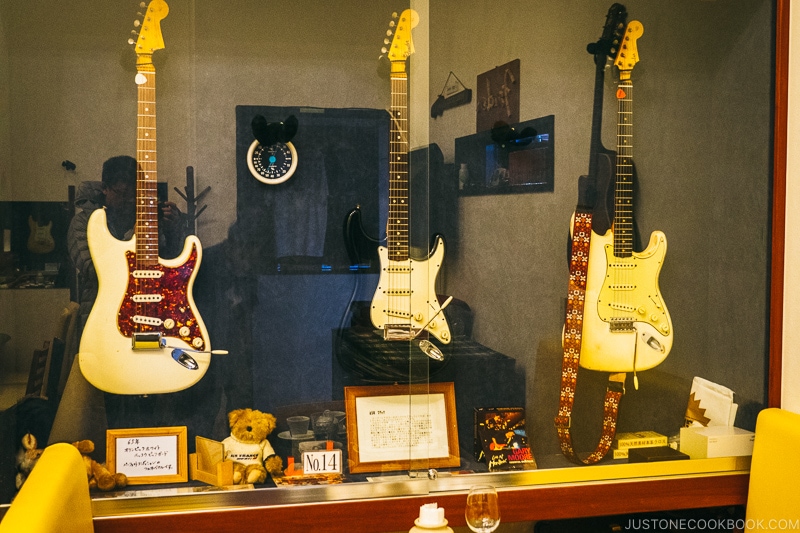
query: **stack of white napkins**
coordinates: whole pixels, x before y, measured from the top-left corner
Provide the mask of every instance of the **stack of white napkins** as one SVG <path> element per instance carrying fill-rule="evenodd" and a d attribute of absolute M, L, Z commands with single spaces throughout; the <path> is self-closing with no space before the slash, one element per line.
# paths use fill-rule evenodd
<path fill-rule="evenodd" d="M 735 392 L 728 388 L 699 377 L 693 377 L 689 400 L 685 416 L 685 427 L 710 426 L 733 426 L 738 406 L 733 400 Z"/>

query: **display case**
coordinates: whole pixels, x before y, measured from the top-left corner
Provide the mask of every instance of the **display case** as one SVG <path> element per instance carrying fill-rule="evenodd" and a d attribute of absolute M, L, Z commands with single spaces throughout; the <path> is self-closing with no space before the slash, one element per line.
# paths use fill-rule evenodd
<path fill-rule="evenodd" d="M 766 0 L 737 4 L 683 0 L 676 5 L 650 0 L 571 6 L 549 1 L 489 7 L 482 3 L 426 0 L 398 6 L 384 1 L 326 6 L 307 0 L 292 2 L 151 0 L 138 7 L 79 0 L 64 11 L 43 2 L 0 2 L 0 117 L 0 203 L 81 202 L 82 186 L 97 187 L 107 158 L 123 154 L 139 159 L 135 242 L 121 240 L 90 214 L 88 242 L 101 284 L 95 303 L 83 306 L 59 399 L 29 394 L 3 411 L 3 505 L 14 495 L 15 455 L 25 432 L 35 432 L 40 443 L 94 439 L 99 462 L 120 431 L 130 439 L 164 438 L 162 429 L 185 428 L 186 443 L 166 452 L 172 462 L 213 473 L 183 482 L 166 475 L 108 492 L 92 491 L 97 531 L 121 531 L 210 518 L 218 526 L 257 518 L 296 527 L 335 517 L 342 531 L 368 516 L 386 516 L 385 522 L 358 528 L 367 532 L 408 529 L 420 504 L 437 500 L 461 526 L 467 489 L 480 483 L 497 486 L 505 522 L 744 504 L 747 486 L 748 454 L 635 463 L 614 439 L 624 433 L 656 432 L 659 445 L 680 449 L 679 429 L 692 421 L 753 431 L 759 410 L 780 403 L 786 131 L 787 5 Z M 267 439 L 282 463 L 264 480 L 221 488 L 200 479 L 223 479 L 210 450 L 230 436 L 231 412 L 248 408 L 275 415 Z M 165 192 L 180 211 L 186 241 L 168 256 L 159 209 Z M 314 472 L 307 452 L 334 452 L 334 471 Z M 69 272 L 73 300 L 82 300 L 86 281 Z M 514 408 L 514 425 L 500 428 L 493 416 Z M 711 405 L 701 390 L 733 395 Z M 304 429 L 289 426 L 297 416 L 308 417 Z"/>

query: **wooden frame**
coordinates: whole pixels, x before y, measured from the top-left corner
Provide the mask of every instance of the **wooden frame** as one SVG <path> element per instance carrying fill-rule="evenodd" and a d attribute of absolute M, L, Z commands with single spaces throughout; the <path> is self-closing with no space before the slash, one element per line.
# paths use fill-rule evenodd
<path fill-rule="evenodd" d="M 544 487 L 510 487 L 503 490 L 503 522 L 556 519 L 736 505 L 745 505 L 747 498 L 748 474 L 718 475 L 671 477 L 631 481 L 627 480 Z M 345 533 L 357 529 L 365 533 L 404 529 L 418 516 L 419 506 L 430 501 L 430 495 L 399 498 L 392 497 L 336 502 L 321 502 L 303 505 L 303 513 L 286 513 L 286 506 L 260 506 L 177 513 L 142 513 L 122 516 L 95 516 L 94 523 L 96 533 L 116 533 L 176 529 L 239 532 L 243 523 L 269 522 L 282 531 L 296 531 L 304 527 L 314 527 L 326 519 L 329 531 Z M 786 131 L 789 42 L 789 0 L 776 0 L 776 18 L 775 95 L 773 183 L 772 267 L 769 331 L 769 406 L 781 406 L 781 381 L 784 251 L 784 223 L 786 196 Z M 440 507 L 463 508 L 466 492 L 437 494 Z M 464 526 L 464 514 L 447 512 L 452 527 Z M 331 512 L 339 519 L 330 521 Z"/>
<path fill-rule="evenodd" d="M 396 386 L 398 385 L 378 386 L 344 387 L 348 442 L 348 456 L 349 472 L 356 473 L 408 470 L 418 469 L 411 464 L 424 464 L 424 468 L 440 468 L 459 467 L 460 461 L 455 402 L 454 383 L 449 382 L 420 385 Z M 361 426 L 362 433 L 371 429 L 371 421 L 364 418 L 365 409 L 379 417 L 384 413 L 389 417 L 391 411 L 398 412 L 404 402 L 410 411 L 412 402 L 421 400 L 421 396 L 427 396 L 426 404 L 430 406 L 432 400 L 435 404 L 433 412 L 429 412 L 425 422 L 430 422 L 431 441 L 438 444 L 439 453 L 434 449 L 433 456 L 413 457 L 414 451 L 410 441 L 400 450 L 390 448 L 372 447 L 359 436 L 359 411 L 362 415 Z M 377 418 L 375 423 L 383 423 L 388 421 Z"/>
<path fill-rule="evenodd" d="M 788 138 L 788 103 L 790 36 L 790 0 L 776 0 L 774 17 L 775 27 L 773 143 L 771 244 L 769 317 L 767 407 L 781 407 L 782 399 L 783 339 L 783 309 L 784 303 L 786 191 Z"/>
<path fill-rule="evenodd" d="M 106 452 L 107 468 L 112 472 L 122 472 L 128 475 L 128 485 L 184 482 L 188 481 L 187 426 L 122 429 L 107 429 Z M 153 471 L 153 474 L 143 473 Z"/>

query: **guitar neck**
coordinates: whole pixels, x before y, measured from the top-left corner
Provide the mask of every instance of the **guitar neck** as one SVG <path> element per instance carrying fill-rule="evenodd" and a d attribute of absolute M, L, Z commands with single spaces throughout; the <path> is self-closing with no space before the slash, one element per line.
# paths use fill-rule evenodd
<path fill-rule="evenodd" d="M 616 173 L 615 196 L 614 237 L 614 256 L 619 257 L 630 257 L 633 250 L 633 159 L 632 83 L 629 78 L 621 80 L 617 90 L 618 110 Z"/>
<path fill-rule="evenodd" d="M 407 73 L 403 72 L 391 72 L 391 120 L 389 153 L 390 157 L 389 172 L 389 201 L 387 231 L 387 244 L 390 260 L 397 261 L 407 260 L 409 256 L 409 184 L 408 161 L 409 142 L 408 129 L 408 84 Z"/>
<path fill-rule="evenodd" d="M 138 97 L 137 130 L 137 161 L 136 224 L 135 228 L 137 265 L 141 268 L 158 264 L 159 249 L 157 181 L 156 126 L 155 70 L 151 62 L 144 61 L 140 58 L 137 67 L 138 72 L 136 77 Z"/>
<path fill-rule="evenodd" d="M 596 178 L 598 173 L 598 155 L 603 148 L 601 139 L 604 86 L 604 73 L 607 57 L 603 52 L 595 56 L 596 69 L 591 132 L 589 169 L 588 174 L 590 178 Z"/>

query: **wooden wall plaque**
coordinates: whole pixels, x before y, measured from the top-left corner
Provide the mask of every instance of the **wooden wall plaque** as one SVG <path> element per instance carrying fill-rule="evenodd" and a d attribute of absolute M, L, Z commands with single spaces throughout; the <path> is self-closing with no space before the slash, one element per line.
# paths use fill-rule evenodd
<path fill-rule="evenodd" d="M 476 132 L 489 130 L 499 121 L 509 124 L 519 123 L 520 93 L 520 60 L 516 59 L 477 76 L 476 99 Z"/>

